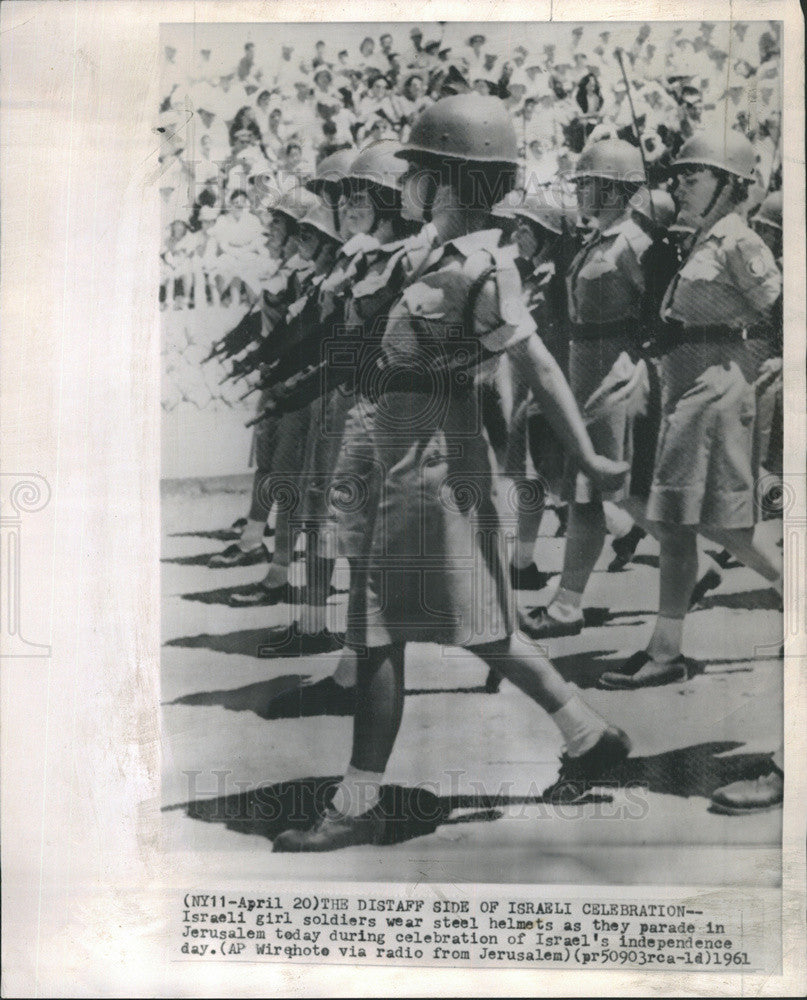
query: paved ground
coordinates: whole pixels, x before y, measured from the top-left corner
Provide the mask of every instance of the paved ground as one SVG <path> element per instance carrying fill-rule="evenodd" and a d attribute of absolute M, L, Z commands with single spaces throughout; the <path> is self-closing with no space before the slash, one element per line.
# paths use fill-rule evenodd
<path fill-rule="evenodd" d="M 632 787 L 596 793 L 589 803 L 556 811 L 541 802 L 540 793 L 555 778 L 561 741 L 549 719 L 506 681 L 498 695 L 484 694 L 485 667 L 469 653 L 425 644 L 407 648 L 407 699 L 402 730 L 387 776 L 409 819 L 396 829 L 394 844 L 305 858 L 271 854 L 271 840 L 293 814 L 304 817 L 313 800 L 341 771 L 349 755 L 351 720 L 343 716 L 267 720 L 267 704 L 277 692 L 331 674 L 339 653 L 299 659 L 257 659 L 263 628 L 289 621 L 290 607 L 236 610 L 224 603 L 228 590 L 261 577 L 265 567 L 210 571 L 204 558 L 224 545 L 205 534 L 246 513 L 248 480 L 163 484 L 163 686 L 165 842 L 168 850 L 228 853 L 234 875 L 282 879 L 331 878 L 451 882 L 581 883 L 778 884 L 781 812 L 736 819 L 708 812 L 708 793 L 735 776 L 744 763 L 773 751 L 780 740 L 782 661 L 777 658 L 783 624 L 773 594 L 756 575 L 740 567 L 726 572 L 722 584 L 689 619 L 686 652 L 703 662 L 703 673 L 687 683 L 633 693 L 607 692 L 594 688 L 597 675 L 646 642 L 657 596 L 657 548 L 649 539 L 640 545 L 637 561 L 621 574 L 605 573 L 610 545 L 591 581 L 590 604 L 598 624 L 577 637 L 549 642 L 548 651 L 564 676 L 579 685 L 590 705 L 630 733 L 635 748 L 620 778 Z M 539 564 L 559 570 L 563 542 L 543 536 L 536 547 Z M 525 608 L 545 601 L 548 592 L 521 594 Z M 337 622 L 344 609 L 344 593 L 331 598 Z M 780 525 L 769 521 L 762 527 L 774 539 Z"/>

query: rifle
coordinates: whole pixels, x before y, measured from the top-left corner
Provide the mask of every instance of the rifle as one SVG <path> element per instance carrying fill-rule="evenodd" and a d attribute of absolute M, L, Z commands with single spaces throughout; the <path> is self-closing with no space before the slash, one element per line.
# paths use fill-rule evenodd
<path fill-rule="evenodd" d="M 650 185 L 650 181 L 644 149 L 642 142 L 642 132 L 639 127 L 637 117 L 635 111 L 632 94 L 623 60 L 623 52 L 621 48 L 615 49 L 615 55 L 619 64 L 623 80 L 625 84 L 633 125 L 637 138 L 645 179 L 645 183 L 649 191 Z M 652 199 L 650 198 L 650 212 L 652 221 L 655 227 L 656 223 L 655 210 Z"/>
<path fill-rule="evenodd" d="M 206 363 L 217 357 L 224 359 L 238 354 L 260 337 L 262 324 L 260 312 L 253 306 L 250 310 L 229 333 L 212 345 L 209 355 L 203 359 L 202 364 Z"/>

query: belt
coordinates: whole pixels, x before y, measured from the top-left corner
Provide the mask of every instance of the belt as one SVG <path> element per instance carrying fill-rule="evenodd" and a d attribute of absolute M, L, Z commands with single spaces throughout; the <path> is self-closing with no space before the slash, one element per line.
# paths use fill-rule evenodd
<path fill-rule="evenodd" d="M 677 322 L 666 322 L 659 328 L 657 342 L 659 353 L 666 354 L 682 344 L 738 344 L 744 341 L 743 331 L 720 325 L 687 327 Z"/>
<path fill-rule="evenodd" d="M 377 402 L 381 395 L 392 393 L 418 394 L 438 397 L 451 395 L 455 397 L 460 394 L 466 395 L 470 393 L 474 385 L 473 375 L 469 369 L 457 368 L 453 369 L 435 368 L 428 373 L 403 369 L 397 366 L 389 368 L 379 367 L 378 372 L 372 380 L 372 384 L 363 387 L 370 402 Z"/>
<path fill-rule="evenodd" d="M 609 339 L 624 338 L 628 340 L 633 340 L 638 336 L 639 325 L 637 321 L 631 318 L 610 323 L 602 323 L 572 324 L 570 328 L 570 340 L 575 342 L 603 339 Z"/>

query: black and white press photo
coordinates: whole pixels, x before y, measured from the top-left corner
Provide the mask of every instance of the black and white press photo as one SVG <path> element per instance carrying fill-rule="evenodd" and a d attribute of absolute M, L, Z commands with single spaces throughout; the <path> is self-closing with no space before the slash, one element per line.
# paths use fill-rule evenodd
<path fill-rule="evenodd" d="M 232 851 L 268 877 L 585 884 L 709 884 L 778 885 L 784 774 L 782 752 L 783 589 L 782 214 L 782 25 L 779 21 L 630 23 L 412 23 L 163 25 L 159 109 L 161 228 L 159 305 L 162 323 L 162 652 L 163 802 L 171 849 Z"/>
<path fill-rule="evenodd" d="M 0 10 L 0 315 L 0 529 L 3 996 L 662 996 L 805 995 L 805 561 L 807 550 L 803 24 L 792 0 L 611 7 L 544 2 L 296 5 L 288 0 L 8 0 Z"/>

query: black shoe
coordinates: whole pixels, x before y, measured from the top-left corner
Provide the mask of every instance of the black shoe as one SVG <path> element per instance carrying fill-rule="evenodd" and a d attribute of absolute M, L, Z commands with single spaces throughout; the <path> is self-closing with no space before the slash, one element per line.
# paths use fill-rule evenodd
<path fill-rule="evenodd" d="M 499 692 L 502 677 L 498 672 L 491 668 L 488 673 L 485 683 L 485 692 L 489 694 L 495 694 Z"/>
<path fill-rule="evenodd" d="M 734 568 L 739 568 L 743 565 L 731 555 L 732 554 L 725 549 L 723 549 L 718 552 L 714 553 L 713 557 L 718 566 L 723 570 Z"/>
<path fill-rule="evenodd" d="M 379 845 L 382 841 L 384 830 L 384 819 L 380 809 L 376 807 L 356 817 L 346 817 L 329 808 L 309 831 L 285 830 L 274 840 L 273 852 L 324 852 L 357 845 Z"/>
<path fill-rule="evenodd" d="M 646 536 L 646 532 L 635 523 L 627 534 L 620 538 L 613 539 L 612 546 L 615 556 L 608 568 L 608 572 L 616 572 L 625 568 L 632 560 L 640 541 Z"/>
<path fill-rule="evenodd" d="M 689 610 L 693 610 L 703 599 L 708 592 L 717 588 L 722 582 L 722 574 L 714 568 L 710 568 L 696 583 L 690 595 L 689 604 Z"/>
<path fill-rule="evenodd" d="M 740 780 L 716 790 L 711 796 L 710 811 L 726 815 L 747 815 L 782 808 L 784 775 L 777 767 L 771 771 L 756 778 Z"/>
<path fill-rule="evenodd" d="M 291 589 L 288 583 L 282 584 L 275 587 L 269 587 L 261 580 L 248 589 L 230 594 L 228 602 L 231 607 L 245 607 L 268 606 L 284 603 L 291 603 Z"/>
<path fill-rule="evenodd" d="M 316 634 L 300 634 L 298 623 L 294 622 L 291 626 L 278 626 L 268 629 L 264 641 L 258 650 L 258 657 L 300 656 L 339 651 L 344 647 L 344 635 L 333 633 L 326 629 Z"/>
<path fill-rule="evenodd" d="M 526 568 L 518 568 L 511 564 L 510 567 L 510 579 L 513 589 L 518 590 L 540 590 L 544 588 L 551 578 L 552 574 L 548 574 L 541 572 L 533 561 Z"/>
<path fill-rule="evenodd" d="M 222 540 L 226 541 L 239 539 L 242 535 L 247 523 L 247 518 L 237 518 L 229 528 L 219 530 L 216 534 Z"/>
<path fill-rule="evenodd" d="M 556 804 L 572 803 L 580 799 L 589 788 L 594 787 L 625 761 L 631 751 L 631 743 L 626 734 L 614 726 L 609 726 L 596 743 L 590 750 L 578 757 L 569 757 L 565 752 L 561 758 L 560 772 L 555 782 L 543 792 L 543 801 Z"/>
<path fill-rule="evenodd" d="M 546 607 L 538 607 L 529 613 L 529 621 L 522 621 L 521 625 L 526 635 L 532 639 L 543 639 L 578 635 L 583 629 L 583 619 L 569 623 L 562 622 L 552 617 L 548 612 Z"/>
<path fill-rule="evenodd" d="M 662 686 L 673 683 L 682 683 L 699 672 L 698 663 L 682 655 L 667 663 L 655 663 L 649 653 L 643 650 L 636 653 L 629 657 L 618 671 L 609 671 L 598 677 L 597 686 L 607 690 L 636 690 L 640 688 Z"/>
<path fill-rule="evenodd" d="M 567 504 L 554 509 L 559 522 L 555 532 L 555 538 L 565 537 L 568 527 L 569 509 Z"/>
<path fill-rule="evenodd" d="M 245 551 L 238 544 L 233 544 L 222 552 L 212 556 L 208 562 L 208 568 L 225 568 L 247 566 L 269 561 L 269 554 L 262 544 Z"/>
<path fill-rule="evenodd" d="M 320 681 L 284 692 L 272 699 L 262 717 L 269 719 L 284 718 L 300 718 L 326 715 L 339 716 L 352 716 L 355 708 L 355 687 L 343 687 L 336 683 L 331 676 Z"/>

